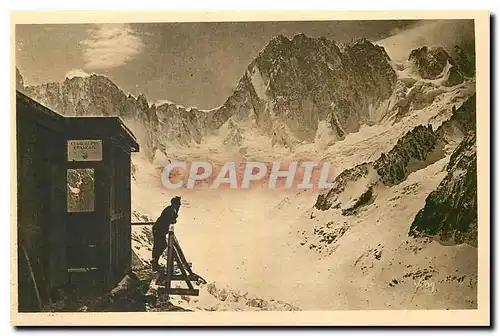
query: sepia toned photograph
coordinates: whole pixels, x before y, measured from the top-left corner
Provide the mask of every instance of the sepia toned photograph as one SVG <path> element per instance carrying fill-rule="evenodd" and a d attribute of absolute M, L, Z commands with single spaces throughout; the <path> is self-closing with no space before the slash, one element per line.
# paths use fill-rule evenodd
<path fill-rule="evenodd" d="M 162 325 L 175 324 L 187 325 L 408 324 L 489 324 L 489 19 L 487 14 L 385 17 L 356 14 L 305 16 L 254 15 L 251 19 L 213 15 L 211 20 L 178 19 L 175 15 L 126 17 L 91 16 L 42 19 L 18 13 L 12 23 L 13 178 L 13 273 L 12 312 L 23 325 L 56 324 L 116 325 L 121 324 Z M 427 316 L 411 320 L 413 312 Z M 449 316 L 439 321 L 439 311 Z"/>

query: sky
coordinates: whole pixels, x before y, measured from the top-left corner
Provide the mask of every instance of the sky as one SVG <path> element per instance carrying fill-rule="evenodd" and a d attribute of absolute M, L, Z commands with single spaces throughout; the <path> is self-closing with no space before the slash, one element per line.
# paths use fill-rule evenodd
<path fill-rule="evenodd" d="M 364 37 L 384 46 L 392 59 L 406 59 L 411 49 L 426 44 L 454 43 L 464 37 L 474 38 L 472 21 L 458 20 L 425 21 L 402 20 L 396 21 L 337 21 L 281 22 L 159 23 L 16 25 L 16 65 L 23 76 L 26 85 L 63 81 L 65 77 L 84 76 L 93 73 L 106 75 L 124 91 L 133 95 L 145 94 L 149 102 L 168 100 L 187 107 L 194 106 L 203 109 L 216 108 L 224 103 L 244 73 L 247 66 L 272 37 L 282 34 L 290 38 L 299 33 L 303 33 L 311 37 L 324 37 L 342 42 Z"/>

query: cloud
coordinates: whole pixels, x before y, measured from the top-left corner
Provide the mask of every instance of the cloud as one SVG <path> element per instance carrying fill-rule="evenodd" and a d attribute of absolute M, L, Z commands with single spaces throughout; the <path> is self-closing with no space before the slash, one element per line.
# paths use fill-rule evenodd
<path fill-rule="evenodd" d="M 474 24 L 472 20 L 444 20 L 440 21 L 425 21 L 418 25 L 409 29 L 398 32 L 394 35 L 375 43 L 384 47 L 391 59 L 398 61 L 406 60 L 413 49 L 418 48 L 425 45 L 429 46 L 438 45 L 448 49 L 452 48 L 455 45 L 461 45 L 466 42 L 474 42 Z"/>
<path fill-rule="evenodd" d="M 84 71 L 80 69 L 72 69 L 68 71 L 67 71 L 65 75 L 65 78 L 69 78 L 70 79 L 74 77 L 87 77 L 91 75 L 91 74 Z"/>
<path fill-rule="evenodd" d="M 84 52 L 85 68 L 90 70 L 109 69 L 120 66 L 133 59 L 142 52 L 144 45 L 142 40 L 129 24 L 100 24 L 89 30 L 90 37 L 80 42 Z"/>

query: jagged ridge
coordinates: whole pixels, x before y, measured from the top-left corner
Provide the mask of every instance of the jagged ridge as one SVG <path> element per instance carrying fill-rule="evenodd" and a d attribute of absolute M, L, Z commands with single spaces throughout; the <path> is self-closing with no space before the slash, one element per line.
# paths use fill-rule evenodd
<path fill-rule="evenodd" d="M 138 129 L 138 137 L 151 160 L 157 149 L 164 151 L 167 144 L 187 146 L 192 143 L 198 143 L 206 136 L 215 132 L 232 117 L 235 122 L 245 119 L 253 120 L 259 129 L 273 138 L 273 143 L 282 144 L 291 148 L 302 141 L 314 141 L 319 120 L 328 120 L 330 126 L 340 138 L 351 132 L 356 132 L 363 123 L 376 123 L 380 118 L 380 111 L 375 111 L 378 105 L 391 95 L 396 78 L 396 74 L 384 49 L 364 39 L 340 48 L 332 41 L 325 38 L 314 39 L 301 34 L 290 40 L 281 35 L 271 40 L 248 67 L 233 93 L 220 108 L 207 111 L 182 107 L 169 103 L 158 106 L 149 103 L 143 94 L 136 98 L 126 94 L 105 76 L 93 75 L 84 78 L 74 77 L 59 83 L 51 83 L 25 87 L 25 93 L 63 115 L 117 115 L 127 119 Z M 279 131 L 286 130 L 289 134 L 284 138 Z"/>
<path fill-rule="evenodd" d="M 458 109 L 452 108 L 452 116 L 434 131 L 431 125 L 425 126 L 419 125 L 401 137 L 396 144 L 387 154 L 383 153 L 376 161 L 364 163 L 343 171 L 333 182 L 334 187 L 318 196 L 315 207 L 320 210 L 327 210 L 333 208 L 342 208 L 344 214 L 354 214 L 357 208 L 367 205 L 366 199 L 370 200 L 376 197 L 374 187 L 380 183 L 386 186 L 394 186 L 405 180 L 410 174 L 435 162 L 445 156 L 444 148 L 445 144 L 453 144 L 456 139 L 462 139 L 465 133 L 475 130 L 475 95 L 471 95 Z"/>
<path fill-rule="evenodd" d="M 414 50 L 410 54 L 408 60 L 413 62 L 420 76 L 425 79 L 435 79 L 443 75 L 448 66 L 447 77 L 443 84 L 446 86 L 453 86 L 461 83 L 464 81 L 465 77 L 474 75 L 475 69 L 474 59 L 468 56 L 464 50 L 457 46 L 454 47 L 453 52 L 453 57 L 442 47 L 433 46 L 433 47 L 424 46 Z"/>
<path fill-rule="evenodd" d="M 428 165 L 427 159 L 430 154 L 436 147 L 438 138 L 431 125 L 426 126 L 421 125 L 416 127 L 404 135 L 390 151 L 386 154 L 382 153 L 379 159 L 374 162 L 374 166 L 383 183 L 388 186 L 395 185 L 405 180 L 410 173 Z"/>
<path fill-rule="evenodd" d="M 410 227 L 409 234 L 413 236 L 420 236 L 424 235 L 435 236 L 444 243 L 451 244 L 468 243 L 477 247 L 477 173 L 476 150 L 476 136 L 474 131 L 465 137 L 453 153 L 447 166 L 447 174 L 436 190 L 430 193 L 426 200 L 424 208 L 419 211 Z"/>

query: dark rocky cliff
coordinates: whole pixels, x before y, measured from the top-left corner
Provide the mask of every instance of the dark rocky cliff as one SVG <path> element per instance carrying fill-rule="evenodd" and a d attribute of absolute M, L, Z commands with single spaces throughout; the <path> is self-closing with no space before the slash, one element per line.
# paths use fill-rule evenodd
<path fill-rule="evenodd" d="M 410 227 L 409 234 L 413 236 L 432 236 L 436 237 L 445 244 L 452 244 L 467 243 L 477 247 L 477 172 L 476 149 L 476 136 L 474 131 L 465 137 L 453 153 L 447 166 L 447 175 L 436 189 L 427 197 L 424 208 L 419 211 Z"/>

